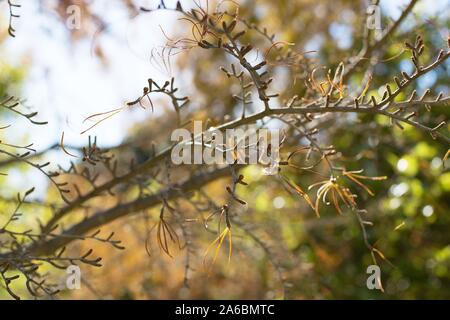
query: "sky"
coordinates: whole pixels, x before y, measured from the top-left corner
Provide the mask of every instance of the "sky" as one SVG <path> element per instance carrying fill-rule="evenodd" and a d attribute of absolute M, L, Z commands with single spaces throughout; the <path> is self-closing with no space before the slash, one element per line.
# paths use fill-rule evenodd
<path fill-rule="evenodd" d="M 21 9 L 21 17 L 15 24 L 17 37 L 6 40 L 1 57 L 8 57 L 8 63 L 19 64 L 29 61 L 26 78 L 22 90 L 22 96 L 27 98 L 27 104 L 40 113 L 40 118 L 50 121 L 45 129 L 35 128 L 42 146 L 52 144 L 60 139 L 61 131 L 65 131 L 65 141 L 69 144 L 83 144 L 88 140 L 79 134 L 88 126 L 83 120 L 89 115 L 110 110 L 122 106 L 125 101 L 133 100 L 141 94 L 143 88 L 150 77 L 164 82 L 169 76 L 152 66 L 148 59 L 151 48 L 163 45 L 164 41 L 159 25 L 169 29 L 176 19 L 175 13 L 163 12 L 159 14 L 145 14 L 130 20 L 116 0 L 98 0 L 93 3 L 98 10 L 102 11 L 108 23 L 108 31 L 95 38 L 82 40 L 74 44 L 69 44 L 69 35 L 64 24 L 55 17 L 40 13 L 37 1 L 28 1 Z M 112 145 L 119 143 L 124 137 L 128 128 L 138 115 L 124 113 L 109 120 L 106 125 L 99 126 L 88 133 L 101 137 L 101 144 Z M 92 46 L 100 40 L 108 59 L 107 67 L 93 54 Z M 2 2 L 2 12 L 6 11 Z"/>
<path fill-rule="evenodd" d="M 37 120 L 49 121 L 47 126 L 34 126 L 21 119 L 6 131 L 6 140 L 17 142 L 17 136 L 34 143 L 33 148 L 41 150 L 60 141 L 63 131 L 65 145 L 86 146 L 89 135 L 98 136 L 98 143 L 103 148 L 119 144 L 126 137 L 127 131 L 133 123 L 151 115 L 150 109 L 136 108 L 135 112 L 123 112 L 85 134 L 79 134 L 90 125 L 82 121 L 91 114 L 108 111 L 123 106 L 125 102 L 133 100 L 141 94 L 148 78 L 152 78 L 161 83 L 169 79 L 170 75 L 152 66 L 148 59 L 151 48 L 163 45 L 165 41 L 160 30 L 159 24 L 169 31 L 178 17 L 172 12 L 161 12 L 157 14 L 144 14 L 130 20 L 117 0 L 94 0 L 95 9 L 103 13 L 108 23 L 108 32 L 103 33 L 97 38 L 107 55 L 108 65 L 104 65 L 92 52 L 94 39 L 84 39 L 72 45 L 66 27 L 56 16 L 41 13 L 37 1 L 22 0 L 21 18 L 15 20 L 16 38 L 6 38 L 0 52 L 0 60 L 13 65 L 26 66 L 26 77 L 19 95 L 26 98 L 25 106 L 39 112 Z M 7 173 L 12 195 L 17 190 L 29 188 L 30 181 L 43 186 L 47 184 L 46 178 L 35 170 L 23 171 L 14 168 Z M 49 161 L 68 167 L 70 158 L 60 152 L 49 153 Z M 0 1 L 1 28 L 7 28 L 8 9 L 5 1 Z M 143 5 L 152 5 L 150 1 L 141 1 Z M 44 195 L 45 187 L 41 193 L 36 192 L 37 197 Z M 23 132 L 28 132 L 27 136 L 23 138 Z"/>

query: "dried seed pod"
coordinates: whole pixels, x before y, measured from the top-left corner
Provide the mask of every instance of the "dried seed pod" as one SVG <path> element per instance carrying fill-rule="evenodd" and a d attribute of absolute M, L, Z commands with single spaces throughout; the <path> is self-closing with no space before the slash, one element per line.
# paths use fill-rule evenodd
<path fill-rule="evenodd" d="M 213 45 L 209 42 L 205 40 L 200 40 L 202 41 L 198 42 L 198 45 L 203 48 L 208 49 L 213 47 Z"/>
<path fill-rule="evenodd" d="M 226 31 L 230 33 L 233 31 L 237 23 L 237 21 L 236 20 L 232 20 L 232 21 L 229 26 L 228 26 Z"/>
<path fill-rule="evenodd" d="M 446 125 L 446 121 L 443 121 L 440 123 L 432 129 L 432 131 L 436 131 L 440 129 L 442 127 Z"/>
<path fill-rule="evenodd" d="M 410 76 L 405 72 L 403 70 L 402 74 L 404 78 L 408 81 L 410 80 Z"/>
<path fill-rule="evenodd" d="M 371 101 L 373 105 L 373 107 L 377 107 L 377 102 L 375 96 L 372 95 L 371 97 Z"/>
<path fill-rule="evenodd" d="M 418 50 L 418 52 L 417 50 L 418 55 L 422 55 L 423 52 L 425 47 L 424 45 L 421 45 Z"/>
<path fill-rule="evenodd" d="M 394 76 L 394 81 L 400 90 L 401 86 L 402 88 L 402 84 L 401 82 L 397 76 Z"/>
<path fill-rule="evenodd" d="M 248 45 L 243 47 L 240 49 L 240 53 L 243 57 L 244 56 L 250 52 L 253 48 L 251 45 Z"/>
<path fill-rule="evenodd" d="M 263 60 L 265 61 L 263 61 L 260 63 L 254 66 L 253 68 L 255 71 L 258 70 L 267 64 L 267 61 Z"/>
<path fill-rule="evenodd" d="M 413 46 L 408 42 L 406 40 L 405 45 L 408 49 L 413 50 L 415 49 L 414 46 Z"/>
<path fill-rule="evenodd" d="M 237 40 L 238 39 L 246 33 L 246 30 L 243 30 L 239 32 L 233 37 L 233 40 Z"/>
<path fill-rule="evenodd" d="M 417 93 L 416 90 L 413 90 L 413 91 L 410 97 L 407 101 L 409 102 L 413 101 L 413 100 L 416 96 Z"/>
<path fill-rule="evenodd" d="M 405 117 L 408 121 L 409 120 L 413 117 L 417 115 L 417 113 L 415 112 L 413 112 L 411 113 Z"/>
<path fill-rule="evenodd" d="M 417 48 L 423 45 L 423 40 L 421 36 L 419 34 L 416 38 L 415 44 L 415 48 Z"/>

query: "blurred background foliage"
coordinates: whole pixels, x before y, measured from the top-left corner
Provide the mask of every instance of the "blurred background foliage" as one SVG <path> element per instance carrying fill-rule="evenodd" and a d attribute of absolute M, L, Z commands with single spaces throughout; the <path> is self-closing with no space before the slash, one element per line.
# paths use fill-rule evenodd
<path fill-rule="evenodd" d="M 300 197 L 290 194 L 275 177 L 263 175 L 259 166 L 249 166 L 242 171 L 249 186 L 238 188 L 239 196 L 248 202 L 248 210 L 240 215 L 241 225 L 233 225 L 233 257 L 228 264 L 226 244 L 221 250 L 215 267 L 208 276 L 202 265 L 203 254 L 216 235 L 205 231 L 201 222 L 190 222 L 189 226 L 194 244 L 187 249 L 172 248 L 173 259 L 158 249 L 155 238 L 150 243 L 150 256 L 146 251 L 147 236 L 160 207 L 107 225 L 107 230 L 114 230 L 128 248 L 121 253 L 100 244 L 77 243 L 70 250 L 79 250 L 93 246 L 98 255 L 104 257 L 104 266 L 99 269 L 83 268 L 83 289 L 63 292 L 62 298 L 167 299 L 187 298 L 230 299 L 277 299 L 283 297 L 284 289 L 292 299 L 450 299 L 450 172 L 442 159 L 450 147 L 407 125 L 404 130 L 390 125 L 388 119 L 370 115 L 355 115 L 351 120 L 337 113 L 320 137 L 324 144 L 334 145 L 341 155 L 347 170 L 363 169 L 368 176 L 387 176 L 388 180 L 368 182 L 375 196 L 357 190 L 359 206 L 368 210 L 365 219 L 374 223 L 367 227 L 368 238 L 385 256 L 387 260 L 379 259 L 385 292 L 366 289 L 366 268 L 373 263 L 356 216 L 348 210 L 339 216 L 333 206 L 322 206 L 320 220 Z M 278 40 L 295 43 L 292 51 L 303 53 L 297 56 L 294 67 L 274 66 L 273 72 L 279 77 L 274 87 L 283 88 L 284 99 L 305 89 L 302 79 L 309 70 L 308 64 L 325 65 L 332 69 L 357 54 L 362 45 L 361 40 L 365 17 L 366 1 L 271 0 L 243 1 L 239 2 L 241 17 L 276 34 Z M 187 81 L 179 86 L 196 99 L 192 107 L 198 119 L 212 117 L 221 118 L 240 111 L 228 88 L 233 88 L 233 83 L 217 71 L 228 59 L 221 51 L 195 49 L 176 55 L 176 65 Z M 402 53 L 404 40 L 413 41 L 418 33 L 426 40 L 429 60 L 445 44 L 450 22 L 448 1 L 424 1 L 427 5 L 437 7 L 431 14 L 425 5 L 419 5 L 390 42 L 373 71 L 372 94 L 378 94 L 378 89 L 402 71 L 411 71 L 408 53 Z M 144 152 L 150 135 L 153 140 L 166 141 L 159 133 L 173 122 L 173 116 L 168 112 L 157 121 L 149 119 L 136 124 L 129 133 L 128 141 L 134 142 L 135 149 L 118 155 L 125 158 Z M 449 63 L 417 82 L 419 95 L 430 87 L 435 96 L 441 91 L 449 95 Z M 23 81 L 24 71 L 1 64 L 0 92 L 3 96 L 10 87 Z M 226 198 L 226 178 L 209 184 L 206 192 L 218 202 Z M 285 174 L 303 188 L 318 181 L 312 174 L 292 170 Z M 426 114 L 427 122 L 437 124 L 449 117 L 448 107 L 443 106 Z M 193 271 L 189 273 L 189 287 L 184 284 L 185 250 L 192 250 Z M 244 36 L 256 46 L 266 47 L 262 37 L 250 32 Z M 349 91 L 361 83 L 364 73 L 360 71 L 350 79 Z M 186 217 L 197 218 L 187 204 L 180 202 Z M 383 6 L 383 27 L 394 16 Z M 131 0 L 124 2 L 131 15 L 138 5 Z M 78 30 L 74 42 L 90 35 Z M 59 12 L 64 13 L 64 5 L 81 1 L 61 1 Z M 114 201 L 113 197 L 101 200 L 101 205 Z M 177 31 L 183 30 L 183 22 L 179 21 Z M 90 5 L 83 3 L 87 13 Z M 93 14 L 93 20 L 102 18 Z M 108 59 L 103 54 L 99 59 Z M 280 273 L 285 280 L 280 282 Z"/>

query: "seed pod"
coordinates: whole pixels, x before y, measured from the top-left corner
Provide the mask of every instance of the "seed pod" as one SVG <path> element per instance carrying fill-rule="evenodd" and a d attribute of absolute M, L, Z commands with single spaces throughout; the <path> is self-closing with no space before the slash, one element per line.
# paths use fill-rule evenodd
<path fill-rule="evenodd" d="M 407 48 L 411 50 L 414 50 L 414 47 L 408 42 L 406 42 L 404 43 Z"/>
<path fill-rule="evenodd" d="M 240 51 L 241 55 L 244 56 L 252 50 L 254 48 L 250 45 L 249 45 L 242 47 Z"/>
<path fill-rule="evenodd" d="M 246 33 L 246 30 L 243 30 L 239 32 L 233 37 L 233 40 L 236 40 L 242 36 Z"/>
<path fill-rule="evenodd" d="M 418 50 L 418 55 L 422 55 L 423 51 L 424 51 L 424 47 L 426 46 L 422 45 L 421 45 Z"/>
<path fill-rule="evenodd" d="M 390 97 L 392 94 L 391 88 L 389 84 L 386 84 L 386 89 Z"/>
<path fill-rule="evenodd" d="M 209 49 L 209 46 L 204 43 L 203 40 L 197 43 L 199 47 L 200 46 L 201 48 L 208 49 Z"/>
<path fill-rule="evenodd" d="M 420 35 L 419 34 L 416 38 L 415 45 L 416 48 L 420 47 L 423 43 L 423 41 Z"/>
<path fill-rule="evenodd" d="M 266 61 L 262 61 L 262 62 L 258 64 L 253 67 L 254 70 L 258 70 L 267 64 L 267 63 Z"/>
<path fill-rule="evenodd" d="M 402 72 L 403 77 L 407 80 L 411 80 L 410 79 L 409 75 L 405 72 Z"/>
<path fill-rule="evenodd" d="M 236 19 L 235 21 L 234 19 L 230 24 L 227 29 L 228 30 L 226 31 L 231 33 L 234 29 L 237 23 Z"/>
<path fill-rule="evenodd" d="M 371 97 L 371 101 L 374 107 L 377 107 L 377 104 L 375 96 L 372 95 Z"/>

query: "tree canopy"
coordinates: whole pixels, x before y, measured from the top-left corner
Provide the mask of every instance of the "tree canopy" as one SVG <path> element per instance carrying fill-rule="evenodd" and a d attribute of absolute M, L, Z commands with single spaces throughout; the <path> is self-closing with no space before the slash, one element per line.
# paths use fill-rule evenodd
<path fill-rule="evenodd" d="M 46 132 L 48 110 L 23 96 L 20 88 L 30 76 L 24 63 L 11 63 L 8 56 L 2 54 L 0 81 L 0 298 L 114 298 L 118 299 L 211 298 L 301 299 L 306 298 L 450 298 L 450 250 L 449 93 L 448 60 L 450 52 L 448 1 L 324 1 L 295 0 L 183 1 L 150 2 L 121 0 L 118 9 L 129 19 L 162 19 L 161 26 L 145 33 L 142 43 L 158 35 L 165 43 L 145 51 L 146 62 L 160 73 L 150 74 L 134 96 L 123 97 L 123 104 L 107 110 L 102 106 L 92 106 L 77 136 L 78 144 L 66 143 L 68 133 L 62 130 L 49 146 L 36 149 L 33 132 Z M 230 164 L 176 164 L 171 156 L 177 144 L 170 135 L 181 127 L 192 133 L 187 142 L 222 152 L 210 132 L 252 128 L 280 130 L 280 157 L 274 162 L 254 164 L 241 163 L 236 151 Z M 97 1 L 73 0 L 55 2 L 39 0 L 42 15 L 66 27 L 67 46 L 81 46 L 88 41 L 95 58 L 107 68 L 115 68 L 110 64 L 107 38 L 114 26 Z M 18 38 L 34 37 L 16 25 L 26 18 L 20 14 L 28 2 L 16 0 L 0 1 L 7 17 L 0 42 L 10 55 Z M 101 127 L 119 131 L 110 121 L 124 114 L 130 122 L 120 144 L 104 146 L 95 130 Z M 68 267 L 74 265 L 81 269 L 81 290 L 64 287 Z M 369 290 L 366 286 L 369 265 L 380 266 L 379 290 Z M 273 144 L 263 144 L 265 153 L 275 153 Z M 132 62 L 123 61 L 129 75 L 134 73 Z M 71 86 L 68 90 L 77 95 L 88 94 Z M 164 25 L 164 15 L 170 15 L 175 22 Z M 255 146 L 244 141 L 244 153 Z M 113 38 L 129 51 L 130 45 Z M 199 120 L 202 128 L 194 130 Z"/>

